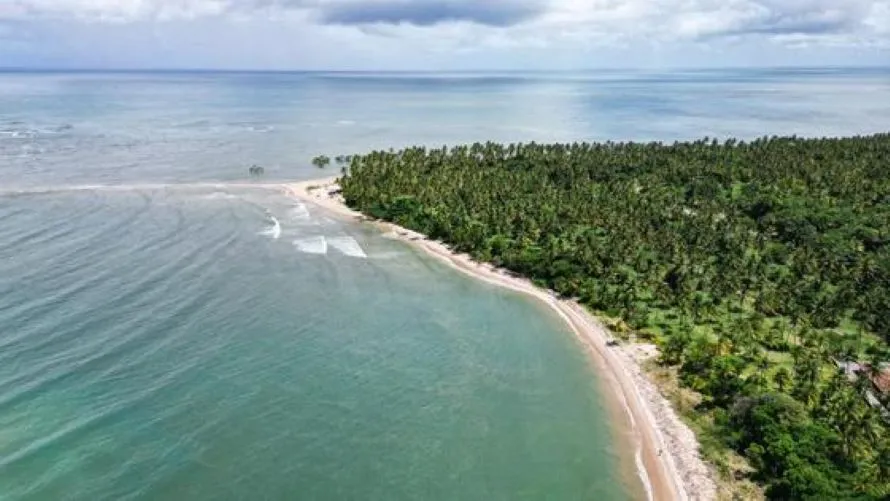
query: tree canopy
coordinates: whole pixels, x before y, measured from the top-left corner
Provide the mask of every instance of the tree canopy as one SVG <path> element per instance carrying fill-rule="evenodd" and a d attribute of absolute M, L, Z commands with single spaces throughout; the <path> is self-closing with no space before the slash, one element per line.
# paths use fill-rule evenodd
<path fill-rule="evenodd" d="M 771 499 L 879 499 L 890 495 L 890 438 L 879 410 L 864 398 L 874 393 L 865 374 L 854 381 L 838 373 L 831 361 L 871 359 L 873 368 L 886 359 L 890 320 L 890 134 L 833 139 L 763 138 L 748 142 L 705 140 L 672 143 L 477 144 L 433 149 L 418 147 L 353 156 L 340 182 L 346 203 L 362 212 L 424 233 L 478 259 L 508 268 L 600 312 L 621 318 L 639 335 L 654 339 L 661 349 L 661 363 L 676 367 L 683 385 L 703 395 L 698 411 L 721 430 L 725 444 L 747 457 Z"/>

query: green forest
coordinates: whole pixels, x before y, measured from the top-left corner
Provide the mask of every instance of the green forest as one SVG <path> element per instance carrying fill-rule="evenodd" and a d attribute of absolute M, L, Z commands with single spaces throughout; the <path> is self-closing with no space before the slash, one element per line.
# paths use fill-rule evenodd
<path fill-rule="evenodd" d="M 601 316 L 616 318 L 633 335 L 659 345 L 659 364 L 675 369 L 679 384 L 701 396 L 694 412 L 712 440 L 744 457 L 752 468 L 746 475 L 764 488 L 769 499 L 887 499 L 890 494 L 890 414 L 879 385 L 890 339 L 890 133 L 863 137 L 809 139 L 794 137 L 664 143 L 484 144 L 382 151 L 351 157 L 340 181 L 346 203 L 366 214 L 422 232 L 478 259 L 505 267 L 582 304 Z M 858 369 L 847 372 L 837 367 L 844 362 L 858 362 Z"/>

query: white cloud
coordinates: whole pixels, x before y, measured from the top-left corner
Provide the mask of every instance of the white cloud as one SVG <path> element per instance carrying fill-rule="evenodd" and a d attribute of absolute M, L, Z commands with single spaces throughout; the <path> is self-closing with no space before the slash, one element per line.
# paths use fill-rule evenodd
<path fill-rule="evenodd" d="M 885 1 L 883 2 L 877 2 L 873 5 L 865 22 L 866 25 L 872 29 L 875 33 L 879 33 L 883 35 L 890 35 L 890 1 Z"/>
<path fill-rule="evenodd" d="M 727 62 L 742 61 L 756 65 L 756 56 L 771 48 L 810 51 L 811 60 L 819 61 L 819 48 L 868 49 L 870 61 L 881 60 L 882 50 L 890 46 L 890 0 L 0 0 L 0 18 L 26 25 L 44 36 L 36 50 L 62 58 L 76 50 L 79 58 L 99 58 L 101 65 L 113 61 L 157 58 L 158 43 L 186 64 L 215 65 L 227 58 L 237 67 L 236 55 L 243 54 L 243 61 L 288 67 L 310 64 L 410 66 L 436 67 L 440 64 L 479 67 L 508 64 L 546 66 L 551 63 L 592 66 L 608 57 L 623 63 L 625 54 L 652 61 L 679 51 L 697 55 L 727 52 Z M 0 46 L 0 67 L 4 51 Z M 129 29 L 112 28 L 129 25 Z"/>
<path fill-rule="evenodd" d="M 14 17 L 24 19 L 29 17 L 40 18 L 50 17 L 55 18 L 73 17 L 77 19 L 122 22 L 129 22 L 147 19 L 155 19 L 162 20 L 183 18 L 188 19 L 222 14 L 229 9 L 232 0 L 13 0 L 6 12 L 0 8 L 0 16 Z"/>
<path fill-rule="evenodd" d="M 759 35 L 767 38 L 780 35 L 804 34 L 816 37 L 822 34 L 832 37 L 845 33 L 869 36 L 880 32 L 868 19 L 871 11 L 886 9 L 887 0 L 634 0 L 623 1 L 601 0 L 563 0 L 546 18 L 553 24 L 568 29 L 582 29 L 611 32 L 621 36 L 654 37 L 659 40 L 695 39 L 719 36 Z"/>

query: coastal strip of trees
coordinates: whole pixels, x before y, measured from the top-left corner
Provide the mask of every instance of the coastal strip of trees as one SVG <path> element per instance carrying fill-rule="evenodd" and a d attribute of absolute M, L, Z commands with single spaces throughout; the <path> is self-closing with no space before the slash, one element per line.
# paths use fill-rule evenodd
<path fill-rule="evenodd" d="M 887 499 L 890 494 L 890 428 L 881 384 L 890 338 L 890 133 L 862 137 L 810 139 L 795 137 L 664 143 L 482 144 L 436 148 L 413 147 L 398 151 L 378 151 L 350 158 L 340 183 L 347 204 L 371 216 L 422 232 L 478 259 L 507 268 L 607 316 L 621 319 L 620 328 L 659 344 L 661 365 L 675 368 L 680 384 L 701 396 L 694 410 L 723 446 L 742 454 L 753 468 L 750 477 L 773 499 Z"/>

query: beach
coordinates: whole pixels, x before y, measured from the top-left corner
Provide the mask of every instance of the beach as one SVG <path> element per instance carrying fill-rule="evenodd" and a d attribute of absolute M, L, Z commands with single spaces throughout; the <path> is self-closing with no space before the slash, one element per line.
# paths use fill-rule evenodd
<path fill-rule="evenodd" d="M 405 241 L 459 271 L 480 280 L 533 297 L 554 310 L 583 343 L 602 377 L 609 403 L 620 410 L 621 426 L 625 428 L 635 448 L 634 461 L 641 481 L 650 500 L 708 500 L 716 498 L 716 489 L 711 472 L 700 456 L 697 439 L 647 376 L 641 365 L 644 360 L 653 356 L 655 346 L 627 343 L 610 343 L 614 339 L 602 323 L 575 301 L 561 299 L 551 292 L 533 285 L 530 281 L 488 264 L 476 262 L 467 255 L 453 252 L 445 245 L 416 232 L 389 223 L 373 221 L 386 236 Z M 343 218 L 369 220 L 366 216 L 347 207 L 339 195 L 335 177 L 283 184 L 286 193 L 301 200 L 310 202 Z"/>

